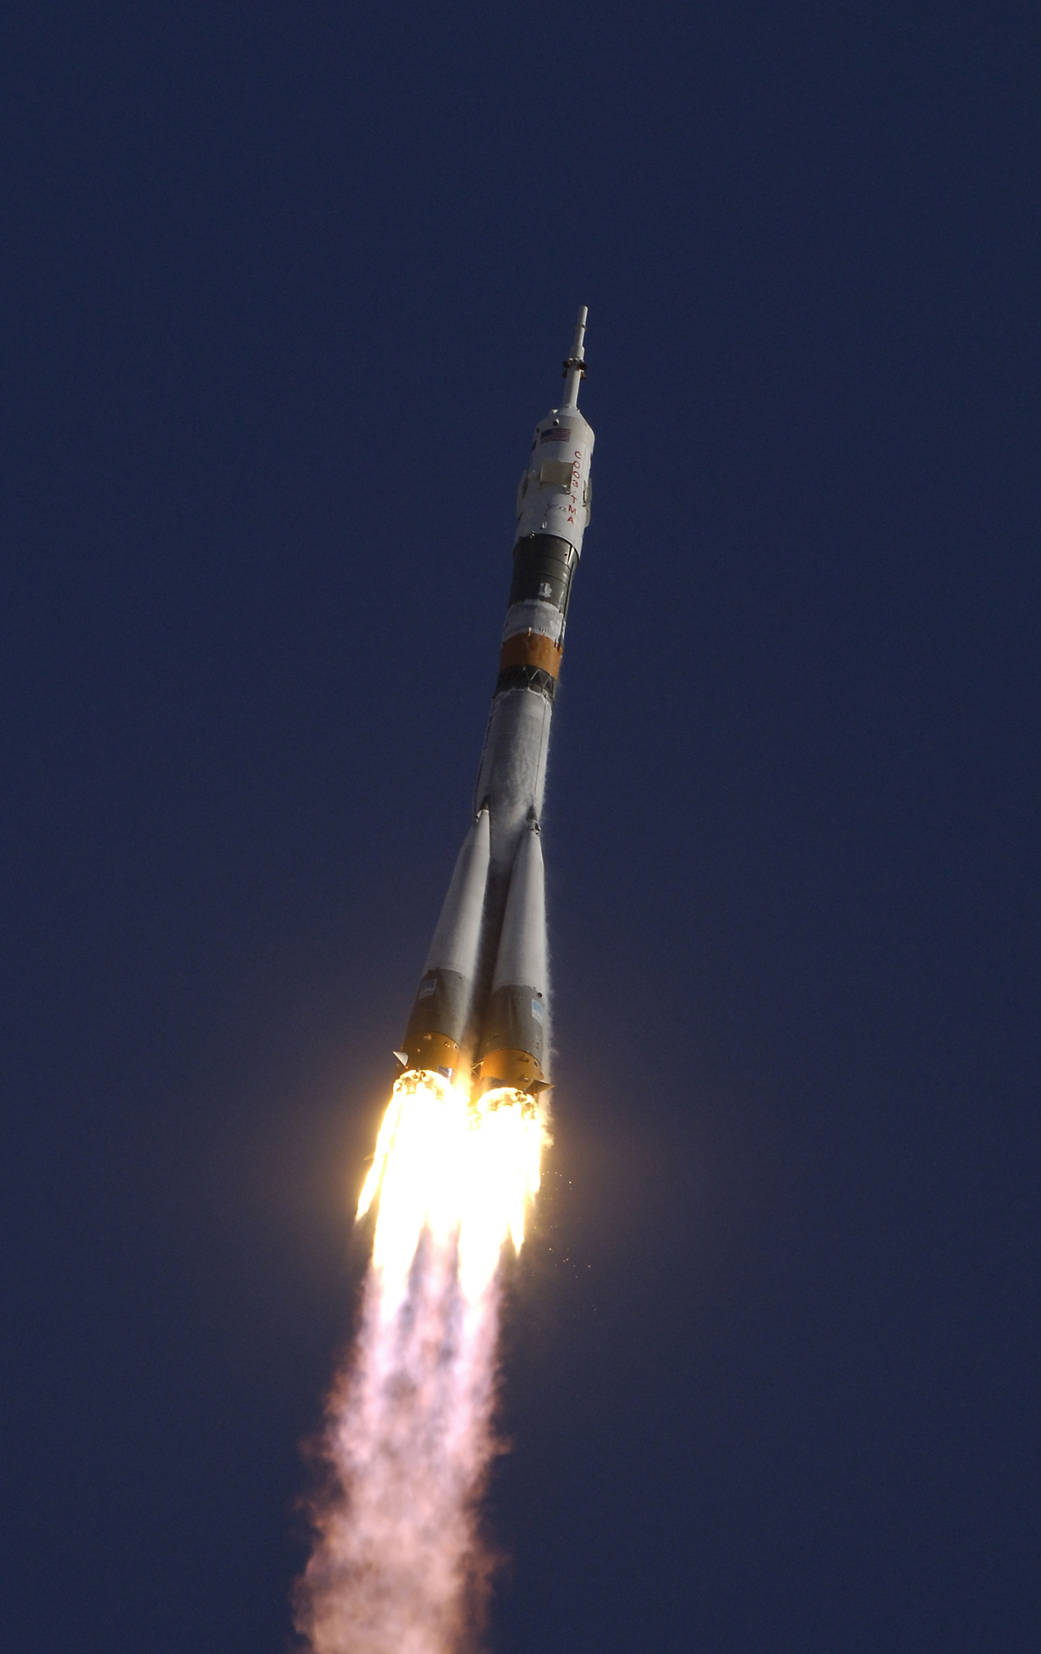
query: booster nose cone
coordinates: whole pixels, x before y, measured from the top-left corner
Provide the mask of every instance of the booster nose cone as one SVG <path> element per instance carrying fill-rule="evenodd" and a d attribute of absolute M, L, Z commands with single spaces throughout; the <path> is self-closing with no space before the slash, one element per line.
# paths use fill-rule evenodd
<path fill-rule="evenodd" d="M 489 811 L 481 809 L 461 848 L 441 911 L 407 1027 L 403 1048 L 406 1069 L 429 1069 L 452 1080 L 460 1066 L 460 1057 L 469 1038 L 490 852 Z"/>
<path fill-rule="evenodd" d="M 533 821 L 521 840 L 512 869 L 489 1002 L 479 1051 L 478 1092 L 506 1086 L 535 1093 L 546 1087 L 545 1071 L 548 1057 L 548 956 L 546 926 L 544 866 L 539 828 Z"/>

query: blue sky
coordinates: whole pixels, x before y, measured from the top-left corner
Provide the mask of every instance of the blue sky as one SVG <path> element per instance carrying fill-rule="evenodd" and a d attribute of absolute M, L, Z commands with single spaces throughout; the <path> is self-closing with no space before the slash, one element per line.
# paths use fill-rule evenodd
<path fill-rule="evenodd" d="M 7 685 L 9 922 L 8 1322 L 16 1361 L 4 1426 L 14 1520 L 10 1614 L 26 1647 L 258 1653 L 287 1647 L 289 1584 L 302 1559 L 299 1452 L 353 1313 L 364 1259 L 348 1217 L 470 798 L 506 599 L 515 489 L 533 424 L 554 401 L 577 305 L 590 305 L 585 410 L 597 432 L 594 514 L 574 592 L 545 817 L 555 1004 L 556 1150 L 506 1328 L 502 1414 L 514 1448 L 497 1469 L 490 1516 L 507 1554 L 490 1646 L 521 1650 L 1027 1650 L 1037 1633 L 1032 1267 L 1036 1179 L 1037 252 L 1036 23 L 1013 6 L 630 8 L 363 14 L 339 8 L 147 4 L 16 9 L 8 27 L 11 294 Z"/>

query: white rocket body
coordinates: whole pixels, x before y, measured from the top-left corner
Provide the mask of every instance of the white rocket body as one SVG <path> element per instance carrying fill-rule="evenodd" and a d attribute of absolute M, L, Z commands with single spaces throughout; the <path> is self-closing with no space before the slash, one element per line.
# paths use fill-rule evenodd
<path fill-rule="evenodd" d="M 568 540 L 580 555 L 583 534 L 589 520 L 591 459 L 595 438 L 591 427 L 575 406 L 554 409 L 536 426 L 528 465 L 520 481 L 517 500 L 517 539 L 535 533 L 549 533 Z"/>
<path fill-rule="evenodd" d="M 486 731 L 474 796 L 475 823 L 465 843 L 442 912 L 404 1042 L 405 1065 L 464 1079 L 468 1060 L 480 1090 L 504 1086 L 535 1092 L 544 1086 L 548 1057 L 548 994 L 544 880 L 540 830 L 553 703 L 562 656 L 570 592 L 590 514 L 590 467 L 595 434 L 577 408 L 577 391 L 584 372 L 583 351 L 586 311 L 582 308 L 566 370 L 563 402 L 538 423 L 518 493 L 513 577 L 501 646 L 499 672 Z M 475 935 L 474 912 L 483 869 L 484 880 Z"/>

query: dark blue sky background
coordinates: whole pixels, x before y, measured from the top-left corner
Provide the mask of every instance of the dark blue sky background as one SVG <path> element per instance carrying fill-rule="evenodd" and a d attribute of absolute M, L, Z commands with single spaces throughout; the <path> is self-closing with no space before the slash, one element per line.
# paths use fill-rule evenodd
<path fill-rule="evenodd" d="M 577 304 L 591 306 L 584 408 L 597 431 L 594 515 L 575 592 L 546 809 L 557 1035 L 556 1147 L 507 1318 L 502 1414 L 514 1451 L 495 1468 L 492 1526 L 508 1555 L 490 1640 L 495 1653 L 1032 1650 L 1037 1646 L 1038 862 L 1038 20 L 1026 4 L 388 9 L 135 3 L 15 7 L 5 27 L 10 349 L 5 551 L 6 1139 L 5 1620 L 13 1648 L 165 1654 L 281 1654 L 289 1640 L 288 1586 L 304 1555 L 298 1454 L 351 1321 L 365 1258 L 348 1220 L 443 887 L 465 827 L 508 584 L 514 491 L 534 421 L 554 402 Z"/>

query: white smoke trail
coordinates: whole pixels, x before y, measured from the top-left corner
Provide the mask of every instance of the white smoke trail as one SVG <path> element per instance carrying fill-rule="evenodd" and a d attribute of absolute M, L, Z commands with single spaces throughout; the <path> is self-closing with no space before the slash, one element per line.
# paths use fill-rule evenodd
<path fill-rule="evenodd" d="M 311 1508 L 316 1544 L 296 1594 L 296 1625 L 313 1654 L 461 1654 L 477 1646 L 493 1562 L 479 1532 L 478 1505 L 495 1445 L 492 1421 L 502 1247 L 510 1234 L 521 1244 L 524 1203 L 535 1193 L 543 1128 L 529 1100 L 513 1092 L 494 1094 L 476 1106 L 429 1074 L 408 1073 L 399 1081 L 381 1132 L 374 1167 L 359 1206 L 363 1212 L 379 1187 L 379 1213 L 355 1350 L 328 1400 L 322 1454 L 328 1481 Z"/>

